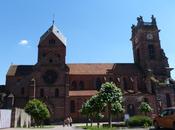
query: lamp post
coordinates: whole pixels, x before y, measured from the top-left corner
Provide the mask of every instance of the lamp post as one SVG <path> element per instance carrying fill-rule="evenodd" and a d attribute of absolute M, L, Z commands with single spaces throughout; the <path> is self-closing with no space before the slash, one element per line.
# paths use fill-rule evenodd
<path fill-rule="evenodd" d="M 33 88 L 33 97 L 35 100 L 36 96 L 36 82 L 35 78 L 32 78 L 31 80 Z"/>

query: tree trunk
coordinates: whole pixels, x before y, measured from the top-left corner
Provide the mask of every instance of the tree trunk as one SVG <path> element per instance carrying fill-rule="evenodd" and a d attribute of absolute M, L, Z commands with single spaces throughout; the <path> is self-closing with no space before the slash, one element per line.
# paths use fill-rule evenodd
<path fill-rule="evenodd" d="M 91 120 L 91 126 L 92 128 L 92 124 L 93 122 L 91 118 Z"/>
<path fill-rule="evenodd" d="M 112 127 L 112 121 L 111 108 L 111 104 L 109 102 L 108 107 L 108 116 L 109 120 L 108 118 L 109 126 L 110 127 Z"/>
<path fill-rule="evenodd" d="M 87 115 L 86 126 L 88 126 L 89 118 Z"/>
<path fill-rule="evenodd" d="M 100 125 L 99 120 L 98 118 L 97 121 L 97 123 L 98 129 Z"/>

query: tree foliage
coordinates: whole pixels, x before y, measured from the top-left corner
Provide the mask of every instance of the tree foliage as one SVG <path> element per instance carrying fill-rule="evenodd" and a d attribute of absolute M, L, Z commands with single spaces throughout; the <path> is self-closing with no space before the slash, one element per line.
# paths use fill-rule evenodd
<path fill-rule="evenodd" d="M 146 116 L 147 114 L 147 113 L 152 111 L 153 110 L 150 105 L 146 102 L 142 102 L 140 106 L 139 107 L 139 111 L 145 113 Z"/>
<path fill-rule="evenodd" d="M 124 110 L 122 104 L 123 97 L 121 89 L 116 86 L 113 82 L 107 82 L 103 84 L 102 85 L 102 86 L 100 90 L 99 94 L 101 98 L 106 105 L 108 109 L 109 126 L 111 127 L 112 126 L 111 121 L 112 123 L 112 115 L 110 114 L 115 114 L 121 112 L 125 111 Z"/>
<path fill-rule="evenodd" d="M 82 114 L 88 116 L 86 117 L 91 119 L 91 123 L 92 125 L 92 121 L 94 117 L 97 119 L 97 124 L 99 127 L 99 120 L 104 117 L 103 116 L 101 113 L 101 112 L 103 109 L 105 104 L 104 104 L 102 100 L 99 96 L 98 94 L 93 96 L 88 100 L 87 99 L 86 103 L 84 103 L 80 111 Z"/>
<path fill-rule="evenodd" d="M 31 100 L 27 103 L 25 107 L 25 111 L 30 115 L 31 115 L 33 119 L 34 119 L 37 126 L 42 125 L 42 124 L 44 120 L 49 118 L 50 117 L 50 113 L 46 105 L 41 101 L 37 99 L 32 99 L 34 100 Z"/>

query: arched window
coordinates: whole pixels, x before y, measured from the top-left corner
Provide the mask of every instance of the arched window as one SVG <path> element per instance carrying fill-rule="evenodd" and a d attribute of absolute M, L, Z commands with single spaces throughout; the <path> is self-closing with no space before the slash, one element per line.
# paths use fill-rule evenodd
<path fill-rule="evenodd" d="M 71 86 L 72 90 L 76 90 L 77 89 L 77 85 L 76 81 L 72 81 L 72 86 L 71 84 L 72 88 Z"/>
<path fill-rule="evenodd" d="M 153 45 L 151 44 L 149 44 L 148 47 L 149 54 L 149 58 L 152 60 L 155 59 L 155 49 Z"/>
<path fill-rule="evenodd" d="M 136 53 L 137 56 L 137 60 L 139 64 L 140 62 L 140 50 L 138 48 L 136 52 L 137 54 Z"/>
<path fill-rule="evenodd" d="M 50 39 L 49 42 L 49 44 L 55 44 L 56 43 L 54 39 Z"/>
<path fill-rule="evenodd" d="M 166 95 L 166 99 L 167 107 L 171 107 L 172 106 L 171 101 L 170 94 L 167 93 Z"/>
<path fill-rule="evenodd" d="M 58 61 L 62 60 L 61 59 L 61 58 L 60 54 L 57 54 Z"/>
<path fill-rule="evenodd" d="M 24 95 L 25 91 L 23 86 L 21 89 L 21 95 Z"/>
<path fill-rule="evenodd" d="M 70 112 L 73 113 L 75 112 L 75 102 L 76 101 L 72 100 L 70 102 Z"/>
<path fill-rule="evenodd" d="M 57 87 L 55 90 L 55 97 L 59 97 L 59 89 Z"/>
<path fill-rule="evenodd" d="M 149 103 L 149 102 L 148 98 L 144 98 L 144 102 Z"/>
<path fill-rule="evenodd" d="M 82 90 L 84 89 L 84 82 L 82 81 L 80 81 L 79 85 L 79 89 Z"/>
<path fill-rule="evenodd" d="M 128 90 L 128 86 L 127 79 L 125 76 L 123 79 L 124 90 Z"/>
<path fill-rule="evenodd" d="M 101 82 L 100 78 L 97 78 L 96 81 L 96 89 L 99 90 L 100 90 L 102 82 Z"/>
<path fill-rule="evenodd" d="M 40 89 L 40 97 L 44 97 L 44 89 Z"/>
<path fill-rule="evenodd" d="M 113 82 L 113 78 L 111 76 L 109 79 L 109 82 Z"/>

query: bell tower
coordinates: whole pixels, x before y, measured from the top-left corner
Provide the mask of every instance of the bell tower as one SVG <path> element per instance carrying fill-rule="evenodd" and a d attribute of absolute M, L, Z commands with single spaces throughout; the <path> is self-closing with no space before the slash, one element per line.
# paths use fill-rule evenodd
<path fill-rule="evenodd" d="M 152 22 L 144 22 L 142 16 L 138 17 L 137 20 L 137 25 L 132 25 L 132 34 L 131 39 L 133 47 L 134 62 L 146 73 L 148 73 L 148 71 L 151 71 L 156 77 L 156 75 L 166 79 L 166 78 L 170 77 L 170 71 L 167 57 L 165 55 L 164 51 L 161 47 L 160 43 L 159 34 L 160 31 L 157 26 L 156 19 L 152 14 L 151 21 Z"/>
<path fill-rule="evenodd" d="M 57 28 L 53 23 L 50 27 L 40 38 L 39 44 L 38 47 L 38 61 L 35 68 L 36 68 L 35 78 L 36 84 L 36 90 L 38 94 L 38 97 L 42 99 L 49 106 L 51 106 L 50 109 L 54 114 L 52 116 L 53 119 L 62 118 L 66 117 L 68 114 L 68 94 L 69 90 L 68 81 L 68 75 L 69 69 L 65 62 L 66 54 L 66 40 L 59 30 Z M 59 117 L 56 116 L 59 115 Z"/>

